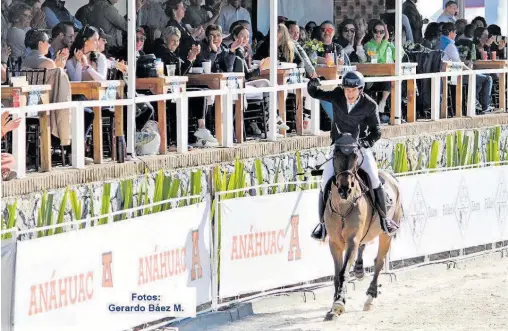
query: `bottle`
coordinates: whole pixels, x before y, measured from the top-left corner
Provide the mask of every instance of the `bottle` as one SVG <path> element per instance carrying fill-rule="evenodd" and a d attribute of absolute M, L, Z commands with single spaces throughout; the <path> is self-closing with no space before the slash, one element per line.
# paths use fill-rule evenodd
<path fill-rule="evenodd" d="M 161 59 L 159 58 L 157 58 L 155 62 L 156 69 L 158 76 L 164 76 L 164 67 Z"/>
<path fill-rule="evenodd" d="M 386 63 L 393 63 L 393 55 L 392 51 L 390 47 L 388 47 L 386 51 Z"/>

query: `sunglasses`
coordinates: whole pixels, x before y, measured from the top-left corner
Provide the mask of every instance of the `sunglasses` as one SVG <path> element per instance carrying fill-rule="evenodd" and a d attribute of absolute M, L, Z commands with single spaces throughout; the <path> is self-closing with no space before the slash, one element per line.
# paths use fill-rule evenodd
<path fill-rule="evenodd" d="M 383 30 L 375 30 L 374 32 L 375 34 L 379 34 L 384 35 L 385 33 L 385 31 Z"/>
<path fill-rule="evenodd" d="M 324 33 L 328 33 L 330 34 L 334 32 L 334 29 L 332 28 L 321 28 L 321 31 Z"/>
<path fill-rule="evenodd" d="M 342 31 L 345 33 L 349 33 L 347 32 L 354 33 L 357 31 L 354 29 L 348 29 L 346 28 Z"/>

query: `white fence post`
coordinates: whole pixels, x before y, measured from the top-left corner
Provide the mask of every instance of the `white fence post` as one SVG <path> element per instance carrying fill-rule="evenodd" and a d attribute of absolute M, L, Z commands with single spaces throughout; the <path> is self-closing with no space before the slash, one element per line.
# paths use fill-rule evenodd
<path fill-rule="evenodd" d="M 471 74 L 470 76 L 469 74 L 468 89 L 467 110 L 467 116 L 472 117 L 476 116 L 476 76 L 475 74 Z"/>
<path fill-rule="evenodd" d="M 188 153 L 188 97 L 186 91 L 182 91 L 176 100 L 177 124 L 177 153 Z M 166 141 L 161 141 L 161 144 L 166 144 Z"/>
<path fill-rule="evenodd" d="M 211 307 L 214 312 L 218 309 L 218 262 L 219 256 L 218 252 L 219 244 L 219 224 L 220 196 L 220 192 L 215 192 L 214 199 L 215 199 L 214 222 L 213 232 L 212 234 L 213 238 L 212 245 L 213 253 L 211 261 L 212 261 L 211 272 L 212 270 L 212 294 L 212 303 Z"/>
<path fill-rule="evenodd" d="M 318 99 L 311 98 L 310 97 L 311 107 L 310 128 L 312 136 L 313 135 L 319 135 L 320 133 L 320 103 Z"/>
<path fill-rule="evenodd" d="M 17 174 L 17 178 L 21 178 L 25 177 L 26 173 L 26 115 L 25 111 L 19 111 L 13 114 L 13 120 L 17 118 L 22 118 L 19 127 L 15 130 L 12 131 L 12 152 L 13 156 L 16 161 L 16 166 L 15 164 L 14 170 Z"/>
<path fill-rule="evenodd" d="M 277 127 L 278 93 L 275 88 L 278 86 L 277 77 L 278 79 L 277 72 L 278 62 L 273 55 L 270 62 L 270 83 L 274 90 L 270 92 L 268 131 L 266 134 L 269 141 L 276 141 L 278 132 Z M 270 20 L 269 18 L 270 26 L 270 54 L 277 54 L 277 34 L 278 0 L 270 0 Z"/>
<path fill-rule="evenodd" d="M 233 147 L 233 99 L 231 89 L 225 83 L 224 86 L 221 86 L 222 89 L 226 89 L 227 92 L 223 99 L 222 108 L 223 106 L 222 115 L 223 128 L 222 137 L 222 141 L 220 142 L 222 147 Z M 244 111 L 242 110 L 236 110 L 239 111 Z M 241 95 L 237 97 L 242 97 Z M 239 139 L 240 137 L 236 137 Z"/>
<path fill-rule="evenodd" d="M 76 104 L 76 106 L 71 108 L 72 116 L 72 158 L 71 162 L 73 167 L 76 168 L 81 169 L 85 167 L 84 156 L 85 133 L 84 130 L 84 108 L 82 102 L 80 102 Z"/>
<path fill-rule="evenodd" d="M 135 39 L 136 33 L 136 2 L 133 0 L 127 0 L 128 6 L 127 5 L 128 21 L 128 35 L 131 38 L 127 38 L 128 44 L 128 58 L 127 62 L 129 63 L 128 70 L 127 85 L 127 98 L 134 101 L 127 106 L 127 118 L 125 119 L 127 124 L 127 130 L 125 139 L 127 144 L 126 148 L 127 154 L 135 156 L 135 140 L 136 129 L 135 125 L 136 107 L 134 99 L 135 98 L 136 78 L 136 43 Z M 162 144 L 167 142 L 161 142 Z"/>
<path fill-rule="evenodd" d="M 439 120 L 440 116 L 440 108 L 441 92 L 440 90 L 441 78 L 442 77 L 439 76 L 431 78 L 431 119 L 435 121 Z"/>

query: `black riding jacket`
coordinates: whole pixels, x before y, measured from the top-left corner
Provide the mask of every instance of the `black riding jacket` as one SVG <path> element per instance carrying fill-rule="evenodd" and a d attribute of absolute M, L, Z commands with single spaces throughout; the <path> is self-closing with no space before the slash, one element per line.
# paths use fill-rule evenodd
<path fill-rule="evenodd" d="M 368 127 L 368 133 L 365 137 L 361 137 L 361 140 L 365 141 L 371 148 L 381 137 L 380 120 L 378 115 L 376 102 L 370 97 L 364 93 L 361 93 L 358 101 L 349 114 L 348 111 L 347 102 L 343 88 L 338 87 L 331 91 L 324 91 L 317 87 L 309 84 L 308 89 L 308 93 L 313 98 L 329 102 L 333 104 L 333 120 L 331 134 L 332 142 L 335 142 L 339 135 L 337 128 L 343 133 L 349 133 L 355 137 L 360 137 L 360 129 L 363 130 Z"/>

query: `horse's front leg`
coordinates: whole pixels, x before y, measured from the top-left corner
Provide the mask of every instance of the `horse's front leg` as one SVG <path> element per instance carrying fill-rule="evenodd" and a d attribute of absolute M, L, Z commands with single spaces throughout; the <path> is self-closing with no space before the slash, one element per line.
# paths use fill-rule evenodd
<path fill-rule="evenodd" d="M 333 300 L 336 301 L 339 296 L 339 291 L 342 286 L 340 274 L 343 268 L 343 264 L 344 244 L 338 238 L 334 238 L 332 234 L 329 239 L 329 245 L 330 251 L 332 255 L 334 263 L 334 295 Z M 336 316 L 334 311 L 332 310 L 328 312 L 325 318 L 325 321 L 332 320 Z"/>
<path fill-rule="evenodd" d="M 365 275 L 363 260 L 363 252 L 365 248 L 365 244 L 359 246 L 357 257 L 354 268 L 354 273 L 357 280 L 363 280 L 363 279 Z"/>
<path fill-rule="evenodd" d="M 358 244 L 353 235 L 351 238 L 346 241 L 345 255 L 344 258 L 345 263 L 343 263 L 338 275 L 339 281 L 338 280 L 339 285 L 334 298 L 334 302 L 332 306 L 332 310 L 335 314 L 340 315 L 345 312 L 346 297 L 347 289 L 347 283 L 349 276 L 349 270 L 350 268 L 356 253 Z"/>
<path fill-rule="evenodd" d="M 364 305 L 364 310 L 367 311 L 370 309 L 374 298 L 377 298 L 378 290 L 378 279 L 380 272 L 383 268 L 386 256 L 390 248 L 391 242 L 391 237 L 387 236 L 386 234 L 382 233 L 379 237 L 379 243 L 378 252 L 377 256 L 375 260 L 375 268 L 373 278 L 369 287 L 367 291 L 367 299 Z"/>

